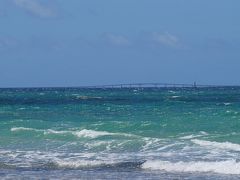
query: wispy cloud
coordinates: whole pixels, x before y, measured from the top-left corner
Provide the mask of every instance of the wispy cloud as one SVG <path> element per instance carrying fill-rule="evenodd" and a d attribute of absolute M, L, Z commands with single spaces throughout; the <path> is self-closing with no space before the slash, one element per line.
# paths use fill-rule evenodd
<path fill-rule="evenodd" d="M 126 37 L 122 35 L 120 35 L 109 33 L 105 33 L 104 36 L 107 41 L 112 44 L 122 46 L 127 46 L 131 44 L 131 41 Z"/>
<path fill-rule="evenodd" d="M 180 46 L 180 42 L 179 38 L 167 32 L 163 33 L 154 32 L 153 34 L 152 32 L 151 38 L 153 41 L 162 45 L 170 47 L 178 47 Z"/>
<path fill-rule="evenodd" d="M 16 6 L 17 6 L 34 15 L 43 18 L 55 18 L 57 15 L 56 11 L 45 4 L 42 3 L 38 0 L 13 0 Z"/>

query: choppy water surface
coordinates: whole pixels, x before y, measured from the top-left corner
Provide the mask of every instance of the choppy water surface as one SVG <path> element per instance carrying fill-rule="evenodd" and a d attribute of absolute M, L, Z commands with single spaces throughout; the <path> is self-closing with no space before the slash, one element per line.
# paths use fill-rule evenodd
<path fill-rule="evenodd" d="M 183 179 L 240 179 L 240 88 L 234 87 L 220 87 L 222 88 L 177 89 L 179 88 L 165 89 L 82 89 L 67 88 L 57 89 L 0 89 L 0 178 L 23 178 L 43 178 L 62 179 L 66 178 L 99 179 L 172 179 L 176 178 Z"/>

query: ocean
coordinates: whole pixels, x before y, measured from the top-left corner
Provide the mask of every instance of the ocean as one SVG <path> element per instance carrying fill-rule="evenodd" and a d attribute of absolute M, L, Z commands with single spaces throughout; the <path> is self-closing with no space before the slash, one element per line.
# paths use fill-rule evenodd
<path fill-rule="evenodd" d="M 240 87 L 213 87 L 211 88 L 124 88 L 120 89 L 54 88 L 38 88 L 0 89 L 0 179 L 141 179 L 240 179 Z"/>

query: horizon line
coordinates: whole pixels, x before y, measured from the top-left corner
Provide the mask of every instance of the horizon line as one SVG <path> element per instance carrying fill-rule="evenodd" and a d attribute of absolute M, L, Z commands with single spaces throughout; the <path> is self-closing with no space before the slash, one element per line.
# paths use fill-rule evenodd
<path fill-rule="evenodd" d="M 227 85 L 217 84 L 213 85 L 207 84 L 206 85 L 202 84 L 198 84 L 195 82 L 191 84 L 185 83 L 125 83 L 113 84 L 93 85 L 81 85 L 77 86 L 73 85 L 65 86 L 28 86 L 4 87 L 0 87 L 0 89 L 45 89 L 64 88 L 69 88 L 96 89 L 108 89 L 112 88 L 116 89 L 127 88 L 199 88 L 218 87 L 240 87 L 240 85 Z"/>

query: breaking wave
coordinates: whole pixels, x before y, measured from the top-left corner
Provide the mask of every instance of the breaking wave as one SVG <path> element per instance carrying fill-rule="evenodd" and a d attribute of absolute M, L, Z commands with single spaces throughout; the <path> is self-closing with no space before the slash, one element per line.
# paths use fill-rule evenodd
<path fill-rule="evenodd" d="M 50 129 L 44 130 L 31 128 L 19 127 L 14 127 L 10 129 L 13 132 L 24 131 L 28 131 L 41 132 L 45 135 L 52 134 L 70 134 L 80 138 L 97 138 L 103 136 L 125 136 L 129 137 L 134 136 L 136 135 L 121 133 L 112 133 L 105 131 L 100 131 L 84 129 L 80 130 L 73 131 L 67 130 L 63 131 L 59 131 Z"/>
<path fill-rule="evenodd" d="M 238 144 L 236 144 L 228 142 L 222 142 L 208 141 L 204 140 L 192 139 L 194 140 L 190 140 L 194 143 L 204 147 L 215 148 L 227 150 L 238 151 L 240 151 L 240 145 Z"/>
<path fill-rule="evenodd" d="M 59 160 L 55 162 L 55 165 L 59 168 L 68 168 L 73 169 L 90 168 L 140 168 L 142 164 L 146 161 L 135 161 L 137 162 L 131 161 L 122 162 L 120 161 L 118 162 L 114 161 L 110 161 L 94 160 L 90 161 L 88 160 L 70 161 L 65 161 Z"/>
<path fill-rule="evenodd" d="M 32 128 L 18 127 L 14 127 L 10 129 L 12 132 L 17 131 L 42 131 L 40 130 L 39 130 Z"/>
<path fill-rule="evenodd" d="M 182 161 L 178 162 L 160 161 L 146 161 L 142 166 L 143 169 L 157 170 L 161 170 L 169 172 L 210 172 L 222 174 L 232 174 L 239 175 L 240 173 L 240 162 L 236 162 L 235 160 L 226 160 L 228 161 L 223 161 L 207 162 L 203 161 L 183 162 Z"/>

